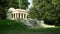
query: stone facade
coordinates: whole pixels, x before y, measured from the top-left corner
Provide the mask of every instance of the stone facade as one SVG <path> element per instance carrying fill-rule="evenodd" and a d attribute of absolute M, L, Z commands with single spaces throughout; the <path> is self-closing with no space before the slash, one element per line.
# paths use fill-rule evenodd
<path fill-rule="evenodd" d="M 27 11 L 22 9 L 18 9 L 10 8 L 7 13 L 7 19 L 9 19 L 14 20 L 18 18 L 21 19 L 22 18 L 23 19 L 27 19 L 27 15 L 28 15 Z"/>

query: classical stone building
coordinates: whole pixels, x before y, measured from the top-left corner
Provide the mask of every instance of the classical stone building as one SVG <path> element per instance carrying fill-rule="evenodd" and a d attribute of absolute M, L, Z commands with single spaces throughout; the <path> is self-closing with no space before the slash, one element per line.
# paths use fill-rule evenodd
<path fill-rule="evenodd" d="M 18 18 L 21 19 L 22 18 L 23 19 L 27 19 L 27 15 L 28 15 L 27 11 L 22 9 L 18 9 L 10 8 L 7 13 L 7 19 L 9 19 L 14 20 Z"/>

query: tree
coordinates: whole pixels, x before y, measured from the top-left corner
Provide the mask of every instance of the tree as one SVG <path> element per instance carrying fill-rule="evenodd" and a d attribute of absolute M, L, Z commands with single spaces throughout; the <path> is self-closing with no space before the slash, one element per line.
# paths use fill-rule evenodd
<path fill-rule="evenodd" d="M 23 9 L 27 9 L 29 4 L 28 0 L 19 0 L 19 8 Z"/>
<path fill-rule="evenodd" d="M 0 19 L 5 19 L 6 18 L 6 14 L 7 10 L 6 10 L 8 7 L 7 8 L 8 4 L 7 0 L 0 0 Z"/>
<path fill-rule="evenodd" d="M 28 0 L 9 0 L 9 7 L 17 8 L 24 9 L 28 8 L 29 3 Z"/>
<path fill-rule="evenodd" d="M 60 20 L 59 21 L 60 13 L 60 1 L 59 3 L 60 0 L 33 0 L 33 3 L 34 5 L 29 12 L 30 17 L 29 15 L 29 17 L 38 19 L 39 20 L 43 19 L 46 23 L 50 24 L 54 24 L 54 25 L 58 24 Z M 34 9 L 33 10 L 33 8 L 34 8 Z M 32 14 L 31 15 L 31 13 L 32 13 Z M 60 25 L 60 24 L 59 23 L 59 25 Z"/>
<path fill-rule="evenodd" d="M 19 8 L 19 4 L 18 0 L 8 0 L 8 8 L 12 8 L 11 7 L 15 8 Z"/>
<path fill-rule="evenodd" d="M 7 10 L 12 7 L 14 8 L 18 8 L 25 9 L 27 8 L 29 3 L 28 4 L 28 0 L 0 0 L 0 19 L 6 19 Z"/>

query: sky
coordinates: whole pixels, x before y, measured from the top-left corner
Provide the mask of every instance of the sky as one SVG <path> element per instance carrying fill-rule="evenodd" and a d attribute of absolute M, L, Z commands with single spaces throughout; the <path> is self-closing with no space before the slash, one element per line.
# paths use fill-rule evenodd
<path fill-rule="evenodd" d="M 30 8 L 32 5 L 32 0 L 28 0 L 28 1 L 30 4 L 28 8 Z"/>

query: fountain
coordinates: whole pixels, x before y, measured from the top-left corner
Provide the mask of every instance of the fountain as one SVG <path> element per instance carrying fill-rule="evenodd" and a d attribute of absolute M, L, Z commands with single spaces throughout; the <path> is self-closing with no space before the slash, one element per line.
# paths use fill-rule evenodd
<path fill-rule="evenodd" d="M 40 20 L 34 19 L 29 18 L 27 19 L 20 19 L 20 21 L 28 27 L 31 28 L 52 28 L 50 27 L 54 28 L 56 26 L 54 25 L 50 25 L 44 24 L 44 21 L 42 20 L 38 21 Z"/>

